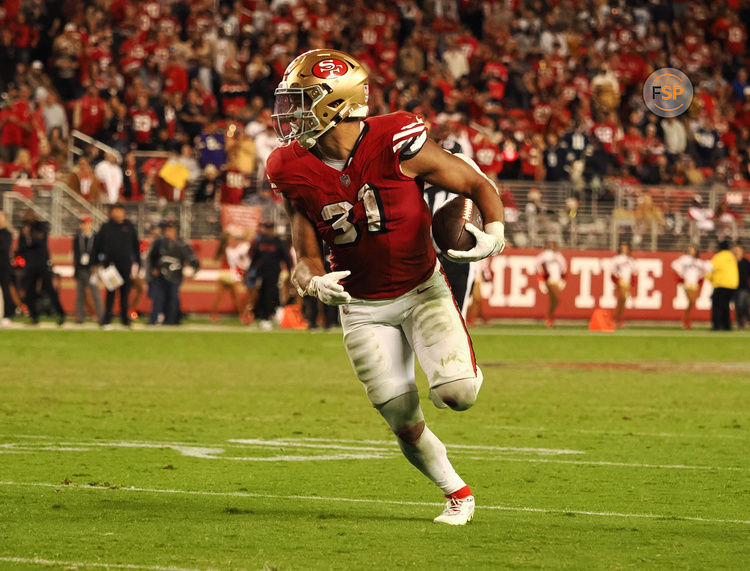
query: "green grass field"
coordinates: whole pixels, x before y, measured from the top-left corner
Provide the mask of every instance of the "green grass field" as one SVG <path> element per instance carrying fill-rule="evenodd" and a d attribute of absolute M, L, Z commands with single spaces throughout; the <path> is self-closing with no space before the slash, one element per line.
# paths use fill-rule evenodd
<path fill-rule="evenodd" d="M 473 488 L 478 507 L 473 523 L 460 529 L 431 523 L 444 503 L 439 492 L 402 458 L 385 424 L 369 404 L 347 361 L 339 334 L 154 331 L 19 330 L 0 332 L 0 569 L 62 568 L 169 569 L 655 569 L 748 569 L 750 553 L 750 335 L 635 329 L 599 336 L 576 327 L 550 332 L 532 327 L 475 329 L 475 348 L 486 379 L 476 407 L 463 413 L 435 409 L 425 397 L 423 404 L 429 426 L 446 444 L 455 467 Z"/>

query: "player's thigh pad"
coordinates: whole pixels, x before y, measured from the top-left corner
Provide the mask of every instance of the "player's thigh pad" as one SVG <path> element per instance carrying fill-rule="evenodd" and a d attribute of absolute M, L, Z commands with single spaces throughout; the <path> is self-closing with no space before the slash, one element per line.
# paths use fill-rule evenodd
<path fill-rule="evenodd" d="M 481 375 L 476 363 L 471 341 L 462 318 L 444 278 L 439 272 L 422 285 L 423 294 L 416 294 L 410 313 L 404 323 L 404 330 L 409 338 L 420 364 L 426 375 L 431 388 L 460 379 L 474 379 Z M 430 286 L 429 291 L 424 291 L 426 286 Z"/>
<path fill-rule="evenodd" d="M 344 332 L 344 345 L 355 373 L 364 386 L 371 403 L 376 406 L 383 404 L 400 395 L 417 391 L 414 375 L 414 354 L 402 330 L 398 327 L 377 322 L 376 312 L 380 309 L 361 305 L 351 305 L 347 307 L 348 314 L 341 310 L 341 319 Z"/>

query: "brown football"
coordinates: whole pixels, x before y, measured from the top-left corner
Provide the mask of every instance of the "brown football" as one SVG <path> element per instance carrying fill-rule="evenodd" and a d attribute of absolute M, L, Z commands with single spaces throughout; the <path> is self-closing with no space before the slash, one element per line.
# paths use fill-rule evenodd
<path fill-rule="evenodd" d="M 483 226 L 482 216 L 477 206 L 468 198 L 459 196 L 444 204 L 433 214 L 432 223 L 432 233 L 435 242 L 442 252 L 451 249 L 465 251 L 471 249 L 476 244 L 476 240 L 472 234 L 465 229 L 465 225 L 468 221 L 481 230 Z"/>

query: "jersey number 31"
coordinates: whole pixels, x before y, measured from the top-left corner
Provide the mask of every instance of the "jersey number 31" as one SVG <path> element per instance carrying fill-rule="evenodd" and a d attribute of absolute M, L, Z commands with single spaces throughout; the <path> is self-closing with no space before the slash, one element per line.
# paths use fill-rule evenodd
<path fill-rule="evenodd" d="M 335 244 L 341 246 L 351 246 L 357 243 L 360 237 L 360 231 L 354 223 L 354 205 L 348 201 L 341 201 L 324 206 L 321 211 L 321 218 L 335 230 L 337 234 L 334 239 Z M 382 201 L 377 189 L 366 183 L 358 190 L 357 199 L 363 203 L 367 220 L 367 231 L 374 234 L 387 232 L 386 223 Z"/>

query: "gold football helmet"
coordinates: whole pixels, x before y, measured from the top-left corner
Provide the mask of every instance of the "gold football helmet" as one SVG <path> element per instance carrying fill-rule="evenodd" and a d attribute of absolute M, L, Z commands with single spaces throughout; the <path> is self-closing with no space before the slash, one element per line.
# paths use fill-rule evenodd
<path fill-rule="evenodd" d="M 311 148 L 319 137 L 348 117 L 366 117 L 368 110 L 368 75 L 363 66 L 348 54 L 336 50 L 318 49 L 302 53 L 289 64 L 275 92 L 275 102 L 272 116 L 275 130 L 282 142 L 297 140 L 304 148 Z"/>

